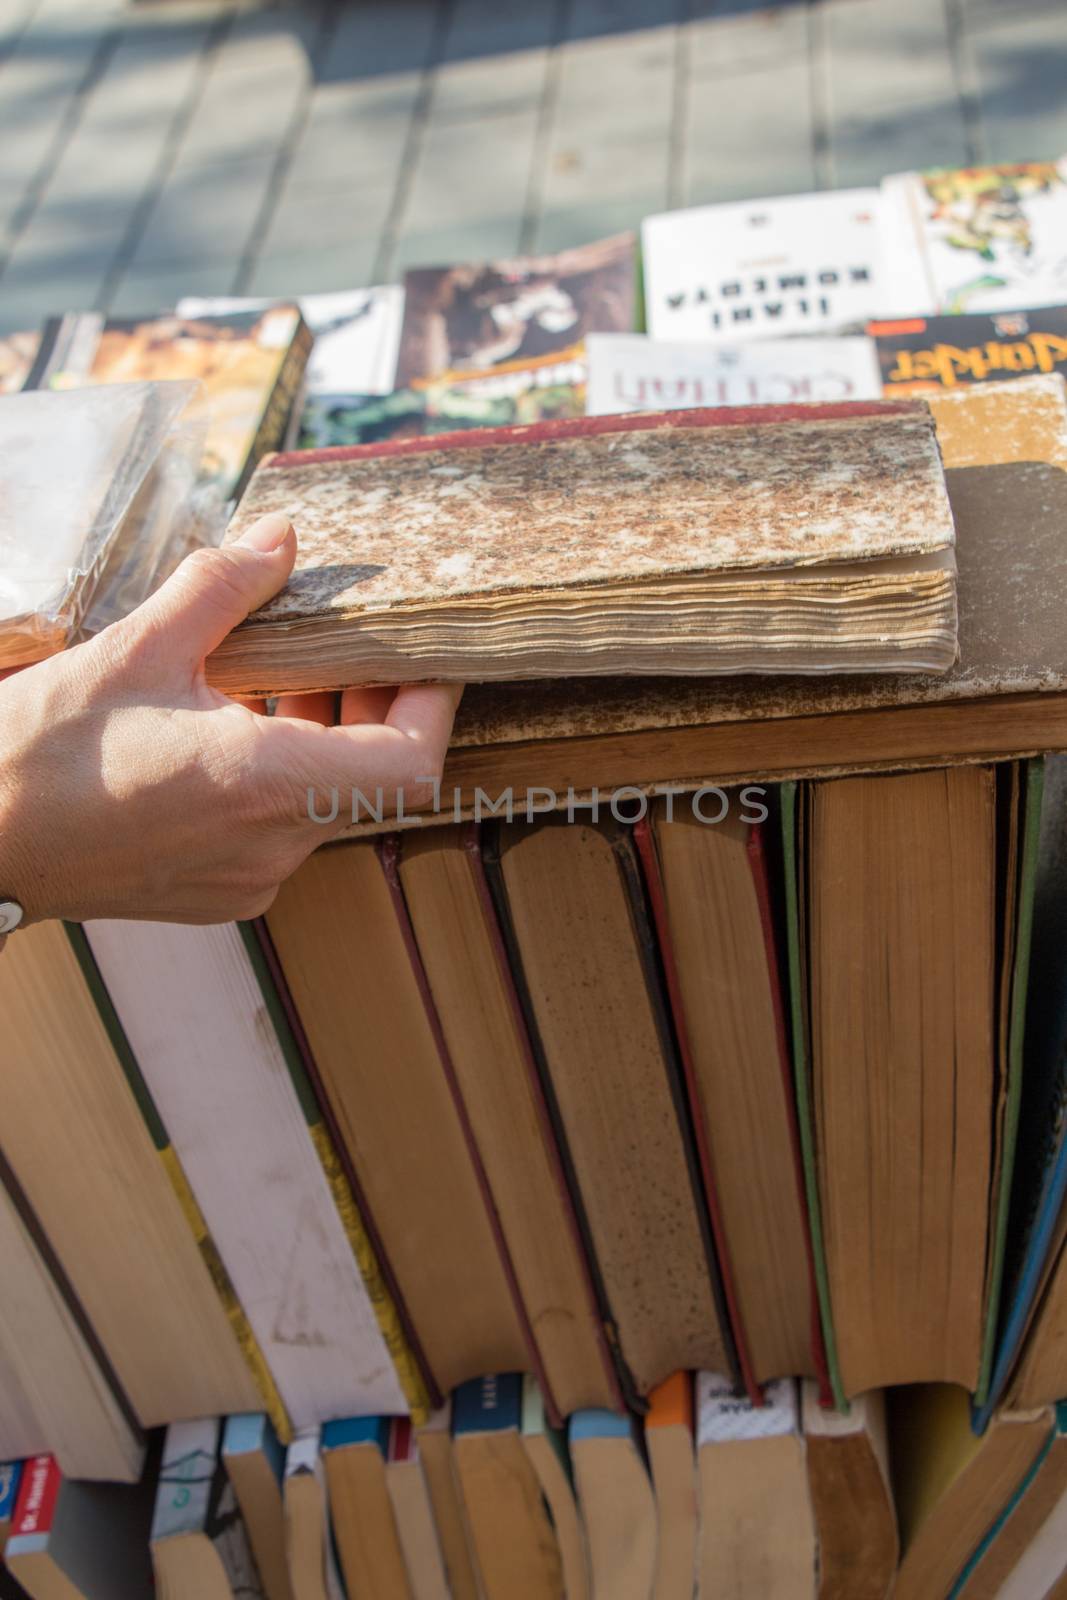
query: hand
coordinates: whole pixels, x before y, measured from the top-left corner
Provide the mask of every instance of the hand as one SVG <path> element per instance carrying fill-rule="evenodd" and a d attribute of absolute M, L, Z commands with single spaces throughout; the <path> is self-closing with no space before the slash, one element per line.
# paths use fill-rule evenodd
<path fill-rule="evenodd" d="M 295 562 L 296 536 L 286 518 L 274 514 L 260 520 L 233 546 L 194 552 L 144 605 L 88 642 L 0 681 L 0 898 L 15 896 L 28 920 L 115 917 L 205 923 L 252 917 L 266 911 L 280 885 L 313 850 L 351 821 L 351 792 L 358 788 L 371 800 L 379 786 L 391 811 L 401 790 L 406 811 L 427 803 L 441 770 L 461 689 L 436 685 L 346 692 L 334 727 L 334 696 L 283 697 L 271 718 L 260 704 L 231 700 L 204 681 L 203 660 L 238 622 L 282 588 Z M 309 788 L 319 815 L 328 813 L 332 788 L 340 794 L 338 816 L 328 825 L 309 816 Z"/>

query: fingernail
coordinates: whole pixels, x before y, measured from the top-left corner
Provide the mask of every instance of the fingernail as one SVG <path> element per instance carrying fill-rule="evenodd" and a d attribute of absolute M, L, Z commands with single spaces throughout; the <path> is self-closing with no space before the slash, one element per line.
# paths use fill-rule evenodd
<path fill-rule="evenodd" d="M 260 518 L 235 540 L 236 544 L 266 553 L 276 550 L 283 542 L 291 526 L 290 520 L 284 513 L 271 513 Z"/>

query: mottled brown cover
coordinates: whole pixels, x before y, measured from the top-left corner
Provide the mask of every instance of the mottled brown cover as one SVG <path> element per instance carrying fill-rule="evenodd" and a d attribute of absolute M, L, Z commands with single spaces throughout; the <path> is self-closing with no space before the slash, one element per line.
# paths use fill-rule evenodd
<path fill-rule="evenodd" d="M 495 436 L 457 435 L 441 447 L 424 450 L 339 450 L 267 459 L 254 476 L 227 535 L 233 540 L 264 512 L 286 512 L 300 531 L 298 566 L 288 586 L 243 625 L 243 630 L 443 605 L 466 598 L 576 591 L 587 585 L 628 585 L 675 576 L 819 566 L 943 550 L 953 543 L 954 532 L 931 416 L 923 404 L 753 411 L 743 429 L 715 410 L 651 418 L 622 417 L 499 431 Z"/>
<path fill-rule="evenodd" d="M 960 623 L 960 660 L 947 674 L 724 679 L 680 678 L 542 680 L 528 683 L 471 685 L 461 703 L 452 745 L 461 747 L 861 710 L 1032 692 L 1067 692 L 1067 389 L 1060 376 L 1039 376 L 971 387 L 947 396 L 927 396 L 936 420 L 956 526 Z"/>

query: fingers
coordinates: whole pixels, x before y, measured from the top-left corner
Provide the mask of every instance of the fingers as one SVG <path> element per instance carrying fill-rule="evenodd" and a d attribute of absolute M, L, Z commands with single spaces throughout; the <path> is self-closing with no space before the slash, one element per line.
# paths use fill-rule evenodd
<path fill-rule="evenodd" d="M 326 692 L 295 694 L 283 694 L 278 697 L 275 714 L 280 717 L 287 717 L 317 723 L 325 727 L 331 727 L 336 720 L 337 698 L 333 692 Z"/>
<path fill-rule="evenodd" d="M 353 726 L 361 724 L 381 724 L 385 722 L 397 691 L 391 686 L 380 686 L 375 688 L 351 688 L 342 692 L 339 722 L 344 726 Z"/>
<path fill-rule="evenodd" d="M 463 691 L 461 684 L 424 684 L 398 688 L 386 718 L 386 725 L 395 728 L 422 748 L 443 760 L 451 733 L 455 716 Z"/>
<path fill-rule="evenodd" d="M 126 634 L 144 635 L 165 643 L 165 659 L 195 672 L 207 656 L 238 623 L 278 592 L 289 577 L 296 557 L 296 537 L 288 518 L 276 512 L 255 522 L 237 541 L 220 549 L 203 548 L 188 556 L 154 595 L 120 625 Z"/>

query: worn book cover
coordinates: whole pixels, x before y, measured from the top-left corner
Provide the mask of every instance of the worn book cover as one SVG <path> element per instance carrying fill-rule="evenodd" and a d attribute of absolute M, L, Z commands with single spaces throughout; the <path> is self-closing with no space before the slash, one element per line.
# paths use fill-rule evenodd
<path fill-rule="evenodd" d="M 734 344 L 660 340 L 638 333 L 590 335 L 586 342 L 588 358 L 587 411 L 591 415 L 728 406 L 771 405 L 877 399 L 883 391 L 874 344 L 867 336 L 840 338 L 770 339 Z"/>
<path fill-rule="evenodd" d="M 528 362 L 566 352 L 590 332 L 624 331 L 634 326 L 635 288 L 635 237 L 628 233 L 551 255 L 409 270 L 405 276 L 405 304 L 396 381 L 401 388 L 421 379 L 498 367 L 506 363 Z"/>
<path fill-rule="evenodd" d="M 944 168 L 886 176 L 882 183 L 883 228 L 887 270 L 887 296 L 874 314 L 995 312 L 1021 306 L 1061 305 L 1067 296 L 1067 156 L 1058 160 L 1021 162 L 956 169 Z"/>
<path fill-rule="evenodd" d="M 202 479 L 214 486 L 224 501 L 239 495 L 261 455 L 280 446 L 312 345 L 310 332 L 296 305 L 282 304 L 265 309 L 214 317 L 184 318 L 171 314 L 145 319 L 106 319 L 95 313 L 70 314 L 47 323 L 28 387 L 71 388 L 148 380 L 196 380 L 201 387 L 184 414 L 187 422 L 205 421 L 207 434 L 201 468 Z"/>
<path fill-rule="evenodd" d="M 920 401 L 870 401 L 832 406 L 707 410 L 582 419 L 347 450 L 273 456 L 264 462 L 230 526 L 232 540 L 267 510 L 288 512 L 301 530 L 298 564 L 287 587 L 232 633 L 209 660 L 209 678 L 230 693 L 430 679 L 474 680 L 610 673 L 863 670 L 945 670 L 956 655 L 954 527 L 931 417 Z"/>
<path fill-rule="evenodd" d="M 954 316 L 914 317 L 868 323 L 868 332 L 875 340 L 885 395 L 949 391 L 959 386 L 1037 374 L 1067 372 L 1067 305 Z"/>
<path fill-rule="evenodd" d="M 878 190 L 862 188 L 718 204 L 646 217 L 642 226 L 646 324 L 654 339 L 737 341 L 771 336 L 839 332 L 852 325 L 861 326 L 880 310 L 881 278 Z"/>

